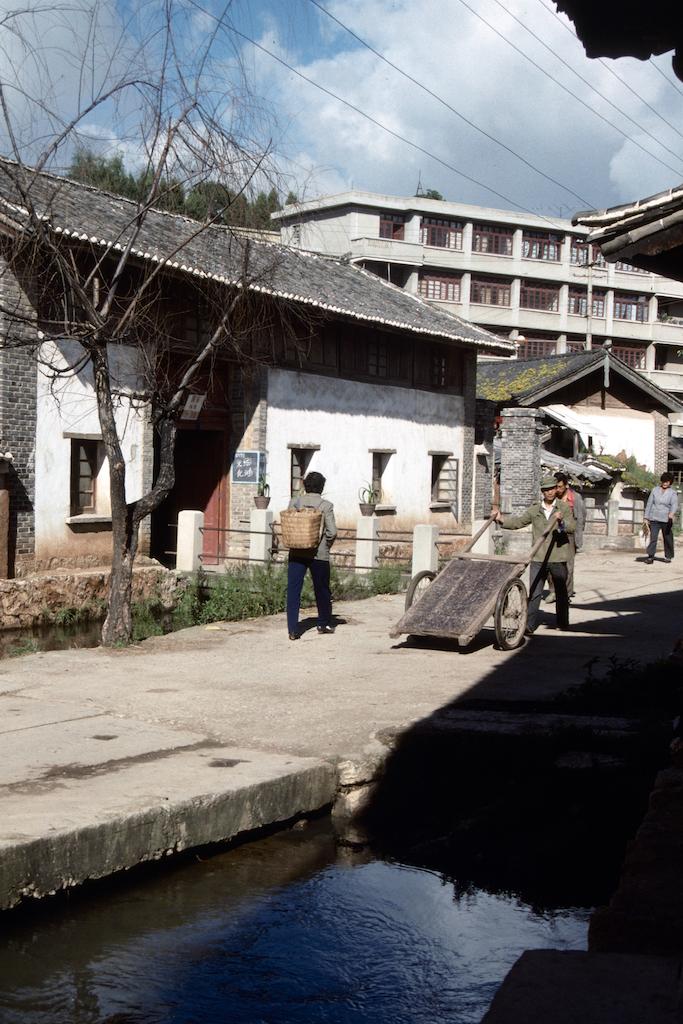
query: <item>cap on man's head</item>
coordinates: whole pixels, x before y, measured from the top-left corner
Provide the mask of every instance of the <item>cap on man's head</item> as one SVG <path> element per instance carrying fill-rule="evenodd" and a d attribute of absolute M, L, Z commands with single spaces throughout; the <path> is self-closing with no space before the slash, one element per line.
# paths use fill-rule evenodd
<path fill-rule="evenodd" d="M 546 476 L 542 478 L 540 485 L 541 490 L 545 490 L 554 489 L 557 485 L 557 480 L 552 476 Z"/>

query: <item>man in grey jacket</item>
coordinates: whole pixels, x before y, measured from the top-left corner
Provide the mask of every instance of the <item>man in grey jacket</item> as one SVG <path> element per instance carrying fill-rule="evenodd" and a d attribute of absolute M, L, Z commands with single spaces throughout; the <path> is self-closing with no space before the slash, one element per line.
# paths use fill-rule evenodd
<path fill-rule="evenodd" d="M 303 550 L 290 549 L 288 564 L 287 609 L 287 620 L 289 640 L 300 639 L 299 622 L 300 600 L 304 580 L 307 570 L 311 572 L 318 613 L 317 633 L 326 634 L 334 633 L 330 587 L 330 548 L 337 534 L 333 505 L 321 496 L 326 482 L 323 475 L 317 472 L 310 472 L 303 480 L 305 493 L 291 500 L 288 507 L 303 507 L 320 509 L 323 516 L 323 528 L 321 538 L 316 548 Z"/>
<path fill-rule="evenodd" d="M 674 546 L 673 521 L 678 509 L 678 496 L 673 487 L 673 474 L 666 472 L 660 476 L 660 484 L 653 489 L 648 499 L 645 510 L 644 519 L 650 530 L 650 541 L 646 550 L 646 564 L 653 564 L 660 530 L 663 538 L 665 562 L 670 563 L 674 556 Z"/>

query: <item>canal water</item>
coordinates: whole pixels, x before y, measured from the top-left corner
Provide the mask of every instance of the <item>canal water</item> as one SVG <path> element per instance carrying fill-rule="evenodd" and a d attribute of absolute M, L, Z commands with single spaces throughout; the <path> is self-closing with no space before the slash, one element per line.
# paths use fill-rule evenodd
<path fill-rule="evenodd" d="M 0 1021 L 4 1024 L 364 1024 L 466 1024 L 480 1021 L 505 973 L 525 948 L 585 949 L 588 908 L 532 908 L 510 893 L 483 890 L 422 869 L 372 859 L 367 855 L 337 849 L 327 823 L 318 823 L 233 849 L 205 860 L 197 859 L 120 884 L 74 895 L 37 914 L 8 915 L 0 942 Z"/>

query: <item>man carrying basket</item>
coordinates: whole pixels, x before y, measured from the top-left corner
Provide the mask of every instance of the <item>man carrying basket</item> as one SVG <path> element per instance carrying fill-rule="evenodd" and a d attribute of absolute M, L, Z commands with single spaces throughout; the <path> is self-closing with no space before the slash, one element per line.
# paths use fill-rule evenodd
<path fill-rule="evenodd" d="M 304 493 L 291 500 L 287 511 L 281 514 L 283 542 L 289 549 L 287 599 L 287 625 L 290 640 L 298 640 L 301 635 L 299 627 L 300 598 L 306 571 L 310 570 L 314 589 L 318 613 L 317 631 L 322 634 L 333 633 L 330 585 L 330 548 L 336 537 L 336 526 L 332 504 L 321 496 L 326 480 L 319 472 L 311 472 L 303 479 Z M 295 546 L 305 542 L 309 546 L 303 547 Z"/>

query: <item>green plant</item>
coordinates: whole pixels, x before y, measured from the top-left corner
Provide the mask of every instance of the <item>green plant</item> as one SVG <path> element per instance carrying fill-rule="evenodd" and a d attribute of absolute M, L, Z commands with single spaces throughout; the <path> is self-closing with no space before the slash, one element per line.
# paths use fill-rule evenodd
<path fill-rule="evenodd" d="M 375 505 L 379 501 L 381 492 L 379 488 L 375 488 L 369 481 L 359 489 L 358 495 L 360 503 Z"/>
<path fill-rule="evenodd" d="M 158 598 L 149 598 L 134 603 L 131 610 L 133 622 L 132 640 L 136 642 L 146 639 L 151 636 L 163 635 L 164 629 L 161 621 L 164 610 Z"/>
<path fill-rule="evenodd" d="M 613 468 L 622 470 L 622 478 L 623 483 L 637 488 L 644 491 L 651 491 L 658 483 L 658 477 L 643 465 L 638 463 L 634 456 L 627 456 L 622 452 L 615 456 L 600 454 L 599 461 Z"/>
<path fill-rule="evenodd" d="M 258 480 L 257 487 L 257 495 L 259 496 L 268 497 L 270 494 L 270 488 L 268 483 L 267 483 L 265 475 L 261 475 Z"/>
<path fill-rule="evenodd" d="M 8 652 L 9 657 L 18 657 L 27 654 L 36 653 L 39 649 L 39 643 L 33 638 L 29 637 L 20 640 L 11 646 Z"/>
<path fill-rule="evenodd" d="M 368 591 L 373 595 L 396 593 L 403 589 L 403 573 L 401 567 L 397 565 L 387 565 L 379 567 L 371 572 L 368 579 Z"/>
<path fill-rule="evenodd" d="M 205 574 L 201 569 L 192 576 L 175 605 L 172 615 L 172 624 L 174 630 L 190 627 L 198 624 L 201 620 L 201 612 L 203 601 L 203 591 L 205 587 Z"/>

